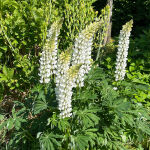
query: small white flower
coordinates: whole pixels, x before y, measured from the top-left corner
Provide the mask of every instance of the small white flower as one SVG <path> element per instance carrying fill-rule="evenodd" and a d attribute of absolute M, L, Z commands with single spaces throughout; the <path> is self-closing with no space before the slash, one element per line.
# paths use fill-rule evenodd
<path fill-rule="evenodd" d="M 113 87 L 114 91 L 115 90 L 119 89 L 117 87 Z"/>

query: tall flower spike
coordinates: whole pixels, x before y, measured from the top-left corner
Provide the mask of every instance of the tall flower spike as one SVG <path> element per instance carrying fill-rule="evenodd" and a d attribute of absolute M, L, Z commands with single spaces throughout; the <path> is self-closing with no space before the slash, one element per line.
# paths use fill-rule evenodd
<path fill-rule="evenodd" d="M 43 49 L 42 55 L 40 59 L 40 65 L 39 72 L 40 70 L 39 76 L 41 77 L 40 82 L 41 83 L 49 83 L 50 81 L 50 79 L 51 75 L 56 73 L 57 61 L 57 50 L 58 40 L 58 36 L 60 31 L 61 25 L 60 21 L 57 21 L 53 23 L 49 31 L 48 32 L 46 41 L 44 46 Z"/>
<path fill-rule="evenodd" d="M 56 96 L 56 98 L 58 102 L 58 107 L 60 111 L 60 117 L 62 118 L 69 117 L 73 114 L 71 113 L 72 109 L 72 104 L 71 106 L 72 99 L 71 101 L 72 95 L 72 89 L 74 86 L 76 77 L 78 73 L 79 69 L 81 65 L 77 65 L 75 66 L 70 67 L 70 69 L 69 69 L 62 75 L 60 79 L 58 78 L 56 78 L 60 81 L 58 82 L 57 82 L 55 90 Z"/>
<path fill-rule="evenodd" d="M 83 30 L 75 40 L 75 44 L 73 50 L 72 61 L 72 65 L 75 65 L 82 64 L 82 65 L 79 71 L 77 78 L 76 83 L 79 87 L 83 87 L 84 85 L 84 75 L 89 72 L 90 68 L 91 68 L 91 64 L 92 60 L 91 55 L 93 40 L 94 33 L 97 31 L 100 25 L 100 22 L 95 22 L 93 23 L 92 23 Z"/>
<path fill-rule="evenodd" d="M 121 80 L 123 80 L 125 76 L 126 70 L 125 70 L 127 63 L 127 59 L 129 44 L 129 39 L 133 24 L 133 20 L 132 20 L 128 22 L 124 25 L 123 26 L 122 30 L 120 31 L 119 42 L 117 55 L 116 64 L 115 79 L 116 81 Z"/>

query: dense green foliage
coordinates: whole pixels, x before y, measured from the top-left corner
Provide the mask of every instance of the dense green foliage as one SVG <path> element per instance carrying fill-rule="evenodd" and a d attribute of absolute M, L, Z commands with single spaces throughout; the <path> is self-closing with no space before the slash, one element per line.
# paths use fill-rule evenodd
<path fill-rule="evenodd" d="M 150 134 L 149 126 L 148 122 L 150 118 L 148 114 L 146 109 L 139 103 L 134 103 L 134 92 L 125 92 L 130 89 L 133 91 L 136 89 L 146 88 L 148 87 L 139 84 L 127 82 L 125 81 L 118 86 L 119 90 L 120 91 L 114 91 L 111 81 L 105 73 L 103 69 L 94 67 L 89 74 L 86 79 L 85 87 L 74 92 L 73 101 L 73 116 L 70 120 L 69 118 L 63 119 L 59 119 L 58 115 L 59 113 L 56 108 L 55 94 L 52 87 L 54 85 L 50 84 L 49 86 L 47 95 L 44 94 L 44 87 L 38 84 L 31 92 L 28 98 L 22 103 L 15 101 L 10 118 L 6 120 L 6 116 L 0 116 L 3 121 L 1 125 L 1 130 L 3 126 L 3 128 L 14 132 L 10 135 L 11 140 L 8 145 L 7 145 L 9 149 L 26 149 L 27 146 L 29 150 L 30 149 L 39 149 L 41 146 L 41 149 L 77 149 L 81 150 L 90 149 L 128 149 L 128 142 L 132 147 L 140 148 L 136 143 L 145 143 L 144 139 L 146 139 Z M 130 102 L 128 99 L 130 96 Z"/>
<path fill-rule="evenodd" d="M 101 11 L 100 9 L 107 3 L 100 0 L 39 0 L 2 0 L 0 3 L 0 102 L 0 149 L 3 150 L 129 150 L 147 150 L 150 146 L 150 65 L 150 32 L 149 28 L 144 26 L 149 22 L 148 14 L 143 12 L 148 12 L 150 3 L 148 0 L 140 1 L 114 0 L 113 19 L 113 32 L 116 37 L 105 45 L 103 42 L 108 25 L 106 21 L 109 14 L 108 6 Z M 72 117 L 63 119 L 59 117 L 58 103 L 56 100 L 54 79 L 47 85 L 39 83 L 39 59 L 44 44 L 46 40 L 47 31 L 53 22 L 59 18 L 63 18 L 63 22 L 59 37 L 59 52 L 63 51 L 70 45 L 74 44 L 74 40 L 83 29 L 92 22 L 102 20 L 101 27 L 95 35 L 93 46 L 93 56 L 94 62 L 91 70 L 86 77 L 84 87 L 80 88 L 78 87 L 73 89 L 72 105 L 73 111 Z M 116 82 L 114 77 L 115 71 L 116 56 L 118 41 L 118 34 L 123 24 L 131 19 L 132 17 L 134 21 L 134 25 L 133 29 L 134 39 L 130 39 L 130 45 L 128 58 L 128 62 L 125 80 Z M 99 12 L 100 16 L 93 9 L 94 4 Z M 135 8 L 139 13 L 132 14 Z M 141 25 L 142 19 L 144 19 L 144 24 Z M 95 60 L 99 51 L 98 59 Z M 96 4 L 101 3 L 100 7 Z M 128 5 L 129 10 L 125 9 Z M 143 29 L 145 30 L 142 34 Z"/>

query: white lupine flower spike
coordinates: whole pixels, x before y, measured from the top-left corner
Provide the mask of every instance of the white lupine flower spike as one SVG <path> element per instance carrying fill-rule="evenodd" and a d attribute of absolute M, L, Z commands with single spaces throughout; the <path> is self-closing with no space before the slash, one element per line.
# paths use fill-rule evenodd
<path fill-rule="evenodd" d="M 45 44 L 43 48 L 43 50 L 40 60 L 39 77 L 40 75 L 40 83 L 49 83 L 50 81 L 50 77 L 54 74 L 56 73 L 57 61 L 57 53 L 58 37 L 61 26 L 61 25 L 60 21 L 57 21 L 53 23 L 49 31 L 48 30 L 47 38 Z"/>
<path fill-rule="evenodd" d="M 57 79 L 56 79 L 57 81 L 55 90 L 56 96 L 56 98 L 58 102 L 58 108 L 60 111 L 60 118 L 62 118 L 71 117 L 72 115 L 71 110 L 72 112 L 72 104 L 71 106 L 72 98 L 72 88 L 73 88 L 75 84 L 75 80 L 78 73 L 79 69 L 81 65 L 78 65 L 70 67 L 70 69 L 66 70 L 61 76 L 61 72 L 58 76 L 57 74 Z"/>
<path fill-rule="evenodd" d="M 124 79 L 126 71 L 127 59 L 129 44 L 129 39 L 133 24 L 133 20 L 130 21 L 125 24 L 120 32 L 119 41 L 117 56 L 116 63 L 115 79 L 117 81 L 122 80 Z"/>
<path fill-rule="evenodd" d="M 83 87 L 84 85 L 84 78 L 85 74 L 87 74 L 91 68 L 92 60 L 91 56 L 92 50 L 93 38 L 94 34 L 98 29 L 100 26 L 100 22 L 96 22 L 92 23 L 83 30 L 75 40 L 75 44 L 73 50 L 72 61 L 72 65 L 75 65 L 82 64 L 82 65 L 79 71 L 76 81 L 76 85 L 80 86 L 78 87 Z"/>

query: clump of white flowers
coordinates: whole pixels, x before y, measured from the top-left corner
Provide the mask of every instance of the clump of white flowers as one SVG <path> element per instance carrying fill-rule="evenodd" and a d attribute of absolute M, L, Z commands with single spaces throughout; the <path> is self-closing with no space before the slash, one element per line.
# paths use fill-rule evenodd
<path fill-rule="evenodd" d="M 58 41 L 58 37 L 61 26 L 61 25 L 60 21 L 57 21 L 53 23 L 49 31 L 48 30 L 47 38 L 45 44 L 43 48 L 42 54 L 40 60 L 40 67 L 39 69 L 40 83 L 49 83 L 50 81 L 50 77 L 54 74 L 56 73 L 57 61 L 57 53 Z"/>
<path fill-rule="evenodd" d="M 92 23 L 83 30 L 75 40 L 75 44 L 73 50 L 72 61 L 72 65 L 75 65 L 82 64 L 82 65 L 79 71 L 76 81 L 76 85 L 80 86 L 78 87 L 83 87 L 84 85 L 84 78 L 85 74 L 87 74 L 91 68 L 92 60 L 91 56 L 92 50 L 93 38 L 94 34 L 98 29 L 100 25 L 100 22 L 96 22 Z"/>
<path fill-rule="evenodd" d="M 55 22 L 51 27 L 47 36 L 47 38 L 46 43 L 43 49 L 42 56 L 40 60 L 40 74 L 39 74 L 41 78 L 40 82 L 43 83 L 47 83 L 50 81 L 50 77 L 53 73 L 55 76 L 55 80 L 56 86 L 55 91 L 56 95 L 56 99 L 58 103 L 58 108 L 60 111 L 60 116 L 61 118 L 70 117 L 72 114 L 72 107 L 71 103 L 72 101 L 72 93 L 73 95 L 72 89 L 78 85 L 80 87 L 84 86 L 84 78 L 85 74 L 87 74 L 91 68 L 92 60 L 91 56 L 93 40 L 94 33 L 97 31 L 100 26 L 100 22 L 95 22 L 86 27 L 86 29 L 82 31 L 76 39 L 75 41 L 75 45 L 74 46 L 70 46 L 67 50 L 61 53 L 57 59 L 57 46 L 59 31 L 60 27 L 58 22 Z"/>
<path fill-rule="evenodd" d="M 127 63 L 127 59 L 129 44 L 129 39 L 133 24 L 133 20 L 130 21 L 125 24 L 120 32 L 119 41 L 117 56 L 116 64 L 115 79 L 116 81 L 121 80 L 123 80 L 125 76 L 126 70 L 125 70 Z"/>
<path fill-rule="evenodd" d="M 69 117 L 73 114 L 71 112 L 72 110 L 72 104 L 71 106 L 72 98 L 72 88 L 75 87 L 75 80 L 79 70 L 80 66 L 81 65 L 71 66 L 69 69 L 70 60 L 69 58 L 71 57 L 70 53 L 66 52 L 67 53 L 62 53 L 59 60 L 58 66 L 58 70 L 56 74 L 56 89 L 55 87 L 56 98 L 58 102 L 58 108 L 60 111 L 60 117 L 62 118 Z M 67 57 L 64 57 L 65 56 Z"/>

